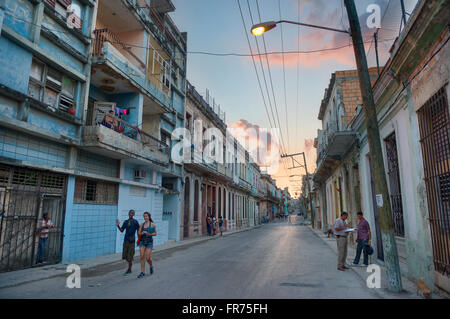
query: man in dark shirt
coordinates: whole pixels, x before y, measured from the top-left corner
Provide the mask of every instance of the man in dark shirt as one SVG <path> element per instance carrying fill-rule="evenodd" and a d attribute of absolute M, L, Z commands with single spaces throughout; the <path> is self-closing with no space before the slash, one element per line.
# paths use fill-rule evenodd
<path fill-rule="evenodd" d="M 362 249 L 364 251 L 363 256 L 363 265 L 368 267 L 368 249 L 371 244 L 371 236 L 370 227 L 368 222 L 363 216 L 363 212 L 357 212 L 358 223 L 357 226 L 357 240 L 356 238 L 357 248 L 356 255 L 353 263 L 353 267 L 359 264 Z"/>
<path fill-rule="evenodd" d="M 131 274 L 132 264 L 135 252 L 135 234 L 139 228 L 139 224 L 137 220 L 133 219 L 135 214 L 134 210 L 129 210 L 129 219 L 123 222 L 122 226 L 121 228 L 119 220 L 116 220 L 116 225 L 121 233 L 125 230 L 124 242 L 123 244 L 122 259 L 127 260 L 128 264 L 128 269 L 125 273 L 125 275 Z"/>

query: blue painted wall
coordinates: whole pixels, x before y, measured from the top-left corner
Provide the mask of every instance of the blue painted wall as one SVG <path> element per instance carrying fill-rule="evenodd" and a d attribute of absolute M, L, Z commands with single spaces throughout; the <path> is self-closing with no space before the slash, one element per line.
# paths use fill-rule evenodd
<path fill-rule="evenodd" d="M 0 35 L 0 83 L 27 95 L 28 87 L 28 82 L 31 66 L 32 58 L 32 54 L 18 46 Z"/>
<path fill-rule="evenodd" d="M 48 141 L 13 130 L 2 127 L 0 127 L 0 156 L 2 156 L 18 160 L 33 162 L 39 164 L 60 167 L 65 167 L 67 149 L 65 145 Z"/>
<path fill-rule="evenodd" d="M 116 228 L 115 223 L 117 216 L 117 205 L 73 204 L 71 210 L 70 207 L 67 213 L 71 215 L 66 221 L 65 228 L 69 234 L 67 242 L 64 246 L 64 257 L 66 262 L 89 258 L 114 253 L 116 244 Z"/>

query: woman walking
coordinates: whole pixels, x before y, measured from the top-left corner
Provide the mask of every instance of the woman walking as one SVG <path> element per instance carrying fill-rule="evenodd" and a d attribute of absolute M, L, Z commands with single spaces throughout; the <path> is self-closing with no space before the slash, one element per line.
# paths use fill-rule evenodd
<path fill-rule="evenodd" d="M 150 268 L 150 274 L 153 274 L 153 269 L 151 255 L 153 247 L 153 236 L 157 236 L 155 225 L 153 221 L 149 212 L 144 212 L 144 223 L 140 225 L 138 233 L 140 237 L 140 245 L 139 243 L 140 250 L 140 254 L 141 272 L 138 276 L 139 279 L 145 276 L 145 266 L 146 260 L 149 264 Z"/>

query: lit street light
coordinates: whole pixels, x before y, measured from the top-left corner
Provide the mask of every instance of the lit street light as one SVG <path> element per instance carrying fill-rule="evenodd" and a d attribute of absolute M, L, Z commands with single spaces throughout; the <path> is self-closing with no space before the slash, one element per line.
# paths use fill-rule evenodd
<path fill-rule="evenodd" d="M 304 26 L 308 27 L 317 28 L 325 30 L 338 32 L 345 33 L 349 35 L 351 35 L 349 31 L 320 26 L 302 23 L 291 21 L 285 20 L 281 20 L 279 21 L 270 21 L 261 23 L 254 25 L 251 29 L 251 33 L 255 36 L 259 36 L 268 31 L 276 27 L 277 24 L 282 23 L 287 23 L 291 24 Z"/>

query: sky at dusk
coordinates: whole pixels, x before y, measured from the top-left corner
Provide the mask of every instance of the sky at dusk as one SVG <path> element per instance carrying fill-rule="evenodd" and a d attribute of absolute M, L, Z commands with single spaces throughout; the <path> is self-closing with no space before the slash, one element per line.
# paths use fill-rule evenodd
<path fill-rule="evenodd" d="M 253 20 L 254 24 L 264 21 L 289 20 L 341 29 L 348 29 L 348 20 L 343 0 L 280 0 L 281 20 L 278 0 L 240 0 L 246 28 L 244 28 L 237 0 L 172 0 L 177 10 L 170 14 L 180 31 L 187 32 L 188 57 L 187 78 L 202 95 L 208 87 L 211 95 L 226 113 L 226 122 L 228 126 L 239 125 L 246 123 L 264 128 L 270 127 L 251 56 L 215 56 L 193 53 L 198 52 L 250 54 L 246 31 L 254 54 L 258 52 L 254 37 L 250 32 Z M 341 47 L 345 48 L 311 53 L 284 53 L 284 61 L 286 92 L 285 97 L 283 69 L 283 56 L 279 54 L 269 55 L 269 64 L 275 96 L 274 101 L 265 57 L 255 59 L 271 121 L 272 117 L 263 75 L 261 71 L 261 64 L 263 65 L 273 111 L 281 126 L 281 131 L 287 153 L 296 153 L 305 151 L 309 172 L 313 172 L 316 166 L 316 151 L 311 142 L 317 135 L 317 129 L 321 128 L 321 123 L 317 118 L 320 105 L 332 73 L 338 70 L 356 69 L 351 38 L 346 34 L 286 24 L 281 24 L 264 35 L 267 52 L 282 52 L 281 29 L 283 33 L 284 51 L 313 51 Z M 388 60 L 388 51 L 399 32 L 401 17 L 400 0 L 356 0 L 357 9 L 364 38 L 369 67 L 376 66 L 373 39 L 374 29 L 369 29 L 366 22 L 369 15 L 366 10 L 370 4 L 378 4 L 381 9 L 382 22 L 379 34 L 379 44 L 380 64 L 382 65 Z M 287 170 L 287 161 L 274 176 L 278 187 L 290 186 L 290 194 L 294 195 L 294 190 L 300 183 L 296 182 L 299 178 L 288 178 L 293 174 L 305 174 L 303 169 Z M 410 14 L 418 0 L 405 0 L 406 12 Z M 264 52 L 262 37 L 258 37 L 259 51 Z"/>

